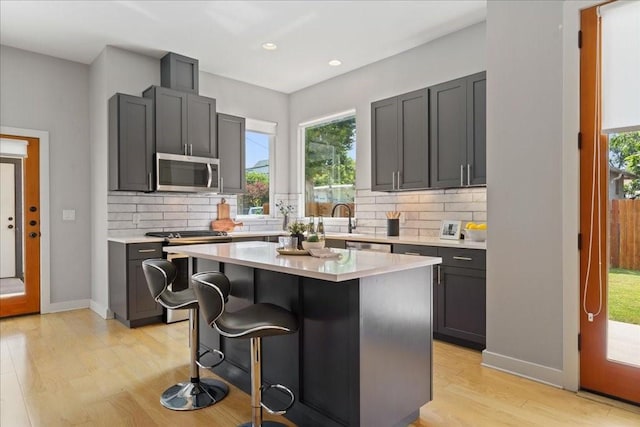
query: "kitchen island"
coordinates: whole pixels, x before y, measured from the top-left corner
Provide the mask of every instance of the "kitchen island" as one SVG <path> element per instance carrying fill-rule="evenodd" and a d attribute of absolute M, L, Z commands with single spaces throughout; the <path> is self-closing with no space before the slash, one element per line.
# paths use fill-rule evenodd
<path fill-rule="evenodd" d="M 432 399 L 432 268 L 442 260 L 437 258 L 332 249 L 340 258 L 315 258 L 308 256 L 279 255 L 276 251 L 277 244 L 264 242 L 229 243 L 164 247 L 165 251 L 185 254 L 192 258 L 194 271 L 221 270 L 228 276 L 232 283 L 232 293 L 225 309 L 233 311 L 254 303 L 267 302 L 281 306 L 297 314 L 300 328 L 296 334 L 266 338 L 263 342 L 263 381 L 268 384 L 282 383 L 296 393 L 296 403 L 285 416 L 300 426 L 406 426 L 418 417 L 420 407 Z M 220 337 L 214 329 L 203 326 L 200 330 L 201 346 L 208 348 L 218 348 L 225 353 L 225 362 L 214 369 L 216 373 L 249 393 L 249 340 L 236 340 Z M 270 396 L 269 406 L 278 407 L 280 396 Z"/>

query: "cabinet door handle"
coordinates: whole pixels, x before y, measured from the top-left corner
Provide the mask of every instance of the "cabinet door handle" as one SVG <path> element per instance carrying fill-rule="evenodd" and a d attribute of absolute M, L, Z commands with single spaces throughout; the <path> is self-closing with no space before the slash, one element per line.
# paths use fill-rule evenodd
<path fill-rule="evenodd" d="M 187 146 L 187 144 L 184 144 L 184 155 L 188 155 Z"/>
<path fill-rule="evenodd" d="M 461 164 L 460 167 L 460 185 L 463 186 L 464 186 L 464 165 Z"/>
<path fill-rule="evenodd" d="M 400 176 L 400 171 L 397 171 L 397 189 L 400 190 L 401 184 L 401 179 L 400 181 L 401 174 Z"/>
<path fill-rule="evenodd" d="M 441 284 L 441 267 L 439 264 L 437 267 L 437 284 Z"/>
<path fill-rule="evenodd" d="M 467 164 L 467 185 L 469 186 L 471 185 L 470 181 L 471 169 L 471 165 L 469 164 Z"/>
<path fill-rule="evenodd" d="M 403 254 L 410 255 L 414 255 L 419 256 L 422 254 L 415 252 L 406 252 Z"/>
<path fill-rule="evenodd" d="M 153 173 L 149 173 L 148 176 L 148 189 L 149 191 L 153 191 L 152 174 Z"/>
<path fill-rule="evenodd" d="M 189 155 L 191 155 L 192 157 L 193 153 L 193 144 L 189 144 Z"/>
<path fill-rule="evenodd" d="M 458 256 L 453 256 L 452 258 L 456 260 L 467 261 L 471 261 L 474 260 L 470 257 Z"/>
<path fill-rule="evenodd" d="M 223 193 L 224 191 L 224 178 L 222 177 L 220 177 L 220 193 Z"/>
<path fill-rule="evenodd" d="M 212 169 L 211 164 L 208 163 L 206 164 L 208 176 L 207 184 L 207 188 L 211 188 L 212 185 L 213 173 Z"/>
<path fill-rule="evenodd" d="M 139 249 L 138 252 L 141 253 L 147 253 L 154 252 L 157 250 L 155 249 Z"/>
<path fill-rule="evenodd" d="M 392 172 L 392 190 L 395 190 L 395 172 L 396 171 Z"/>

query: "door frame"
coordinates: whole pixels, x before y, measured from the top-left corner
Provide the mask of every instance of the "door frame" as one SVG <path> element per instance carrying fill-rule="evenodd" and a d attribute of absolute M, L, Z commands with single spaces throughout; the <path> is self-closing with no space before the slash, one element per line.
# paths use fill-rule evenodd
<path fill-rule="evenodd" d="M 40 130 L 27 129 L 4 126 L 0 126 L 0 133 L 10 135 L 35 138 L 39 138 L 40 174 L 40 229 L 42 234 L 40 238 L 40 314 L 49 313 L 55 311 L 52 306 L 50 299 L 50 221 L 49 154 L 49 132 Z"/>
<path fill-rule="evenodd" d="M 22 194 L 18 192 L 18 189 L 22 189 L 23 181 L 22 177 L 23 165 L 21 159 L 3 157 L 0 163 L 11 164 L 14 166 L 14 183 L 15 195 L 14 193 L 15 207 L 14 212 L 16 236 L 20 236 L 24 235 L 24 224 L 22 220 L 23 208 L 22 200 L 23 200 Z M 15 255 L 15 276 L 24 281 L 23 254 L 23 239 L 16 237 L 14 245 Z"/>

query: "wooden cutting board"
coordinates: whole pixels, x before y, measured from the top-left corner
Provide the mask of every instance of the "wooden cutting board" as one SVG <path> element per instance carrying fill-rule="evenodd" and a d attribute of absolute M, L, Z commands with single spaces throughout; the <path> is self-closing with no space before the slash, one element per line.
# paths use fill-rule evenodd
<path fill-rule="evenodd" d="M 241 226 L 244 224 L 241 222 L 237 222 L 231 219 L 230 218 L 230 206 L 227 204 L 225 199 L 223 198 L 220 203 L 217 204 L 217 219 L 211 222 L 211 227 L 213 231 L 223 231 L 227 232 L 232 231 L 237 226 Z"/>

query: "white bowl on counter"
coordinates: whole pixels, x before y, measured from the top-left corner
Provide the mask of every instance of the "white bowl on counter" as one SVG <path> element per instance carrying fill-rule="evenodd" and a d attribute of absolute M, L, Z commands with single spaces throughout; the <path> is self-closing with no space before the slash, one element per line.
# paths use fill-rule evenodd
<path fill-rule="evenodd" d="M 465 235 L 465 239 L 469 240 L 470 241 L 482 242 L 486 241 L 487 234 L 487 230 L 469 229 L 465 229 L 464 231 Z"/>
<path fill-rule="evenodd" d="M 321 249 L 325 247 L 325 241 L 323 240 L 316 242 L 310 242 L 305 240 L 303 241 L 302 242 L 302 246 L 304 250 L 315 249 Z"/>

